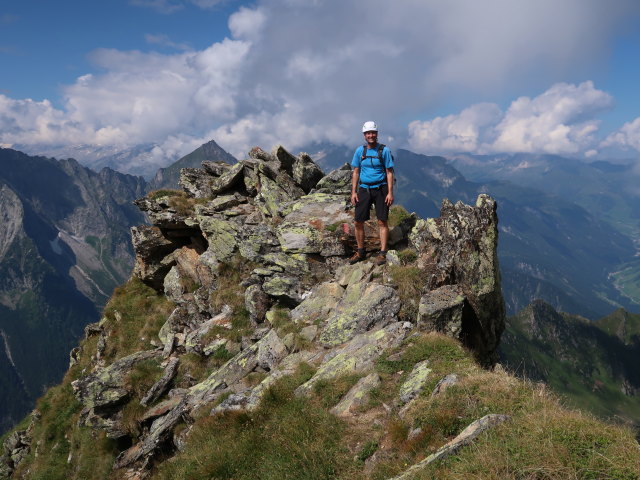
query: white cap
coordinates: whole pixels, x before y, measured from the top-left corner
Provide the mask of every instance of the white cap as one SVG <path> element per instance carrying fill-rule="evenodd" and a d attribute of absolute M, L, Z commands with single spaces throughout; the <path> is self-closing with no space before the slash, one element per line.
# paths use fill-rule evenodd
<path fill-rule="evenodd" d="M 365 133 L 369 131 L 373 131 L 377 132 L 378 130 L 376 123 L 372 121 L 368 121 L 364 123 L 362 128 L 362 132 Z"/>

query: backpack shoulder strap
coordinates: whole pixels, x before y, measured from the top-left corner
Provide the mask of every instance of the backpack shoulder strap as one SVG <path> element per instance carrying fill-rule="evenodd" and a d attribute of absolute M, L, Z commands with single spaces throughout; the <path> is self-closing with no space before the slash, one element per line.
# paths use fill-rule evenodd
<path fill-rule="evenodd" d="M 361 156 L 361 160 L 364 160 L 366 157 L 367 147 L 368 149 L 367 144 L 364 144 Z"/>
<path fill-rule="evenodd" d="M 383 151 L 385 147 L 385 145 L 384 144 L 380 144 L 378 145 L 377 154 L 381 164 L 384 165 L 383 156 Z"/>

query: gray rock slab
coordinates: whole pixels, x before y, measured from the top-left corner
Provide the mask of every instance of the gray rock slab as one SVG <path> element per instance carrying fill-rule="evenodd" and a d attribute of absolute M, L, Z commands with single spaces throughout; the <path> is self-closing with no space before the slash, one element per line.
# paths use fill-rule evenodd
<path fill-rule="evenodd" d="M 473 442 L 481 433 L 510 419 L 510 416 L 499 414 L 489 414 L 475 421 L 468 426 L 457 436 L 437 451 L 420 462 L 412 466 L 400 475 L 388 480 L 408 480 L 429 464 L 455 454 L 460 448 Z"/>

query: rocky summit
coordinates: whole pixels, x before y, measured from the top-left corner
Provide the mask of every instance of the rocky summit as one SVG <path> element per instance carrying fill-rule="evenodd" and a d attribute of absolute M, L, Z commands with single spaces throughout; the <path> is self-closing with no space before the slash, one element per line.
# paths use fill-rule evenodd
<path fill-rule="evenodd" d="M 351 414 L 381 382 L 375 368 L 381 358 L 425 332 L 439 332 L 463 344 L 483 367 L 494 366 L 505 315 L 497 257 L 497 220 L 495 200 L 482 194 L 473 206 L 443 200 L 440 218 L 422 219 L 397 207 L 392 211 L 388 264 L 377 267 L 371 258 L 351 266 L 346 260 L 354 250 L 353 207 L 347 202 L 352 173 L 348 165 L 325 175 L 307 154 L 292 155 L 280 146 L 270 153 L 255 147 L 246 159 L 234 164 L 204 161 L 201 168 L 184 168 L 179 179 L 182 190 L 157 190 L 135 202 L 153 224 L 131 229 L 136 261 L 130 285 L 115 293 L 100 322 L 87 327 L 82 345 L 71 352 L 71 365 L 66 380 L 73 394 L 68 403 L 77 405 L 76 424 L 115 440 L 112 466 L 117 478 L 143 478 L 189 443 L 195 419 L 202 416 L 257 409 L 274 384 L 305 366 L 312 372 L 295 387 L 295 397 L 304 398 L 328 383 L 349 376 L 360 379 L 332 405 L 332 412 L 340 417 Z M 14 432 L 6 441 L 0 479 L 30 471 L 23 463 L 34 447 L 31 436 L 43 413 L 35 410 L 28 428 Z M 394 407 L 406 412 L 428 383 L 433 367 L 426 359 L 412 366 Z M 369 254 L 378 245 L 376 220 L 367 222 L 366 237 Z M 133 284 L 138 290 L 138 305 L 124 300 Z M 457 375 L 446 375 L 435 390 L 457 383 Z M 483 419 L 481 425 L 501 423 L 507 416 Z M 141 309 L 142 320 L 130 320 L 136 309 Z M 127 322 L 138 323 L 132 333 L 126 333 Z M 70 452 L 67 463 L 78 461 Z"/>

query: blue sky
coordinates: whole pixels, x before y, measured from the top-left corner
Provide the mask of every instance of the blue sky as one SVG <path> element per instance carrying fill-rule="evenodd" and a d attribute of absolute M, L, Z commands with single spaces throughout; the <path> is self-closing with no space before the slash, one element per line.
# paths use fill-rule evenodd
<path fill-rule="evenodd" d="M 640 3 L 635 0 L 519 0 L 401 0 L 394 2 L 378 0 L 277 0 L 246 2 L 227 0 L 152 0 L 70 1 L 2 0 L 0 7 L 0 144 L 18 146 L 89 144 L 123 146 L 141 143 L 157 143 L 155 163 L 167 163 L 212 138 L 237 156 L 256 144 L 268 148 L 280 142 L 292 150 L 314 141 L 350 144 L 360 141 L 359 127 L 364 120 L 373 119 L 381 125 L 383 141 L 423 153 L 552 153 L 581 158 L 617 156 L 633 159 L 640 157 L 640 62 Z"/>

